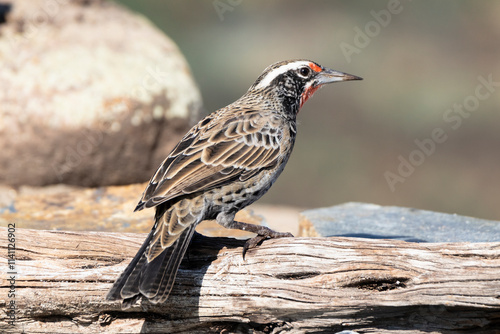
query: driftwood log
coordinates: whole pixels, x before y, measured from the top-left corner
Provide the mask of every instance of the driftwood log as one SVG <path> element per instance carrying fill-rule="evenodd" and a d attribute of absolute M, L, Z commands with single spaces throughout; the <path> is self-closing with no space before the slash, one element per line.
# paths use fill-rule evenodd
<path fill-rule="evenodd" d="M 318 332 L 333 333 L 348 330 L 363 333 L 498 333 L 500 326 L 500 243 L 408 243 L 399 241 L 349 238 L 290 238 L 266 241 L 258 248 L 248 252 L 245 261 L 241 255 L 243 241 L 229 238 L 211 238 L 196 236 L 181 266 L 172 294 L 164 305 L 152 305 L 144 301 L 125 311 L 115 302 L 109 302 L 104 299 L 108 289 L 140 246 L 146 235 L 126 233 L 46 231 L 17 228 L 10 237 L 8 228 L 0 228 L 2 278 L 0 303 L 4 311 L 0 320 L 0 332 L 51 333 L 150 333 L 295 333 Z"/>

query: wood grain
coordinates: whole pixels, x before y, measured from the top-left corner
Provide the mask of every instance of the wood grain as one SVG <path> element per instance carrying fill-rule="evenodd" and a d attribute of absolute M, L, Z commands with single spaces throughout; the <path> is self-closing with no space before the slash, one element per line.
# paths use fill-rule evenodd
<path fill-rule="evenodd" d="M 15 298 L 7 298 L 10 288 L 7 259 L 8 250 L 7 229 L 0 227 L 2 280 L 0 286 L 0 305 L 5 311 L 13 299 L 17 308 L 15 325 L 11 327 L 6 316 L 0 319 L 0 332 L 53 333 L 111 333 L 128 332 L 205 333 L 209 332 L 242 333 L 290 333 L 355 331 L 362 333 L 495 333 L 500 332 L 500 243 L 408 243 L 399 241 L 350 238 L 288 238 L 266 241 L 257 249 L 249 251 L 245 261 L 241 255 L 242 240 L 196 236 L 181 266 L 172 294 L 165 305 L 152 305 L 144 301 L 123 312 L 119 303 L 104 300 L 107 291 L 143 242 L 146 234 L 52 231 L 16 229 Z"/>

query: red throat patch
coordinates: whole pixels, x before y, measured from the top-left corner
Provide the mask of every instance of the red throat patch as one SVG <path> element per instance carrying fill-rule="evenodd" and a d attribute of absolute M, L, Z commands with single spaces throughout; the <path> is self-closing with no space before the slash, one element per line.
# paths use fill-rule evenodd
<path fill-rule="evenodd" d="M 317 86 L 311 86 L 306 89 L 302 95 L 300 101 L 300 109 L 306 101 L 311 97 L 312 97 L 315 92 L 322 86 L 319 85 Z"/>
<path fill-rule="evenodd" d="M 300 109 L 306 101 L 322 86 L 320 85 L 316 86 L 309 86 L 304 92 L 301 97 L 300 102 Z M 322 71 L 322 68 L 314 63 L 312 63 L 312 62 L 308 64 L 310 68 L 314 71 L 318 73 Z"/>

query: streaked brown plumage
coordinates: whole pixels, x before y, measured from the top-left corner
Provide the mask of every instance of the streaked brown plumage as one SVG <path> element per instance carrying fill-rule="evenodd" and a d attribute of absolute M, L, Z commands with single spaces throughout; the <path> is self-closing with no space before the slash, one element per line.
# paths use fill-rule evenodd
<path fill-rule="evenodd" d="M 154 303 L 165 301 L 171 290 L 178 268 L 193 235 L 196 225 L 204 220 L 213 219 L 226 228 L 237 228 L 257 233 L 256 237 L 249 240 L 243 250 L 254 247 L 265 238 L 292 236 L 288 233 L 279 233 L 264 227 L 233 221 L 236 212 L 260 198 L 273 184 L 284 168 L 292 151 L 296 134 L 296 116 L 300 108 L 313 93 L 324 84 L 337 81 L 358 80 L 362 78 L 324 68 L 314 62 L 306 60 L 293 60 L 276 63 L 268 67 L 246 93 L 239 100 L 205 117 L 186 134 L 154 174 L 135 210 L 156 206 L 155 224 L 138 253 L 114 284 L 107 296 L 108 300 L 123 300 L 123 306 L 128 307 L 142 296 Z"/>

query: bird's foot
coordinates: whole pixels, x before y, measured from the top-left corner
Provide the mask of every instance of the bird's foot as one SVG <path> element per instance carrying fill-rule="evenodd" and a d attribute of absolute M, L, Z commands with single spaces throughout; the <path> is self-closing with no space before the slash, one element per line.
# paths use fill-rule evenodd
<path fill-rule="evenodd" d="M 242 255 L 245 260 L 245 255 L 248 250 L 256 247 L 264 240 L 268 238 L 272 238 L 293 237 L 292 233 L 284 232 L 277 232 L 265 226 L 246 223 L 233 220 L 234 216 L 220 215 L 217 219 L 218 223 L 227 228 L 233 229 L 237 229 L 254 233 L 258 235 L 246 241 L 243 250 Z"/>
<path fill-rule="evenodd" d="M 247 240 L 243 248 L 242 255 L 245 260 L 245 255 L 248 250 L 257 247 L 264 239 L 270 238 L 295 237 L 291 233 L 287 232 L 277 232 L 265 226 L 253 225 L 256 229 L 251 232 L 257 233 L 257 236 Z"/>

